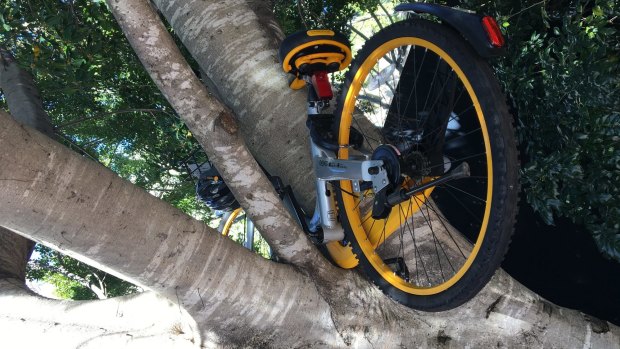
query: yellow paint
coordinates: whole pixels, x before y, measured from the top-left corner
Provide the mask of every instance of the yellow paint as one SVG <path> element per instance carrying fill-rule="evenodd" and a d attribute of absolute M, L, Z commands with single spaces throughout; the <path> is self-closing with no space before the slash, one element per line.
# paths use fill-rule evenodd
<path fill-rule="evenodd" d="M 321 30 L 309 30 L 305 33 L 309 36 L 333 36 L 336 34 L 331 30 L 323 29 Z"/>
<path fill-rule="evenodd" d="M 422 193 L 415 195 L 408 200 L 392 208 L 392 209 L 388 217 L 383 222 L 371 218 L 372 212 L 369 211 L 362 220 L 362 228 L 366 231 L 371 244 L 376 249 L 381 243 L 385 241 L 405 222 L 419 210 L 418 202 L 424 202 L 425 198 L 431 194 L 434 188 L 434 187 L 426 190 Z"/>
<path fill-rule="evenodd" d="M 341 53 L 316 53 L 314 54 L 306 55 L 298 58 L 295 62 L 296 67 L 301 67 L 302 64 L 309 64 L 322 63 L 328 65 L 332 63 L 340 63 L 345 59 L 345 55 Z"/>
<path fill-rule="evenodd" d="M 242 208 L 236 208 L 230 215 L 225 223 L 225 224 L 222 231 L 222 235 L 227 236 L 229 235 L 231 227 L 235 220 L 239 215 L 243 211 Z"/>
<path fill-rule="evenodd" d="M 345 59 L 340 63 L 339 70 L 345 69 L 350 63 L 352 57 L 350 48 L 346 45 L 337 41 L 333 40 L 325 39 L 319 39 L 301 45 L 295 48 L 289 52 L 285 58 L 282 63 L 283 69 L 286 73 L 292 70 L 292 66 L 290 65 L 290 61 L 295 54 L 308 47 L 325 44 L 325 45 L 329 45 L 336 46 L 341 49 L 343 54 L 345 55 Z"/>
<path fill-rule="evenodd" d="M 295 78 L 289 85 L 290 88 L 294 90 L 297 90 L 303 88 L 306 84 L 304 80 L 303 79 Z"/>
<path fill-rule="evenodd" d="M 420 287 L 407 282 L 395 274 L 389 266 L 385 265 L 379 255 L 374 252 L 377 245 L 377 233 L 373 231 L 369 232 L 367 227 L 372 223 L 362 223 L 356 201 L 351 195 L 343 195 L 343 205 L 353 231 L 354 236 L 366 258 L 380 275 L 393 286 L 407 293 L 417 295 L 433 295 L 446 290 L 459 281 L 470 267 L 479 251 L 488 226 L 492 199 L 493 178 L 492 162 L 488 132 L 479 102 L 469 81 L 461 69 L 447 53 L 432 43 L 422 39 L 413 37 L 402 37 L 388 41 L 373 51 L 360 67 L 353 79 L 344 102 L 339 133 L 339 144 L 343 146 L 349 143 L 349 132 L 356 99 L 363 82 L 377 61 L 386 53 L 398 47 L 406 45 L 413 45 L 426 48 L 441 57 L 458 75 L 469 94 L 475 109 L 482 131 L 486 153 L 488 181 L 487 179 L 487 188 L 486 205 L 480 232 L 471 253 L 458 271 L 449 279 L 443 283 L 432 287 Z M 351 181 L 340 181 L 342 190 L 352 192 L 352 186 Z M 348 159 L 348 147 L 341 147 L 339 151 L 339 158 Z M 416 202 L 416 206 L 421 205 L 424 201 Z"/>
<path fill-rule="evenodd" d="M 353 268 L 357 266 L 359 262 L 355 255 L 352 251 L 351 245 L 344 246 L 338 241 L 333 241 L 326 244 L 326 247 L 331 256 L 333 261 L 340 267 L 345 269 L 349 269 Z"/>

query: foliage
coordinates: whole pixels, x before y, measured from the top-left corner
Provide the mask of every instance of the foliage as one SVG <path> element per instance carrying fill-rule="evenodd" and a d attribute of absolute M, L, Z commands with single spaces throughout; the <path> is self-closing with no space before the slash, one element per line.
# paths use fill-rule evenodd
<path fill-rule="evenodd" d="M 507 57 L 493 63 L 510 99 L 516 119 L 523 165 L 522 182 L 526 200 L 548 224 L 553 224 L 555 216 L 563 216 L 588 227 L 603 254 L 620 261 L 620 59 L 619 13 L 617 2 L 613 0 L 532 1 L 528 2 L 513 1 L 464 0 L 439 2 L 488 14 L 498 18 L 509 43 Z M 299 13 L 305 14 L 306 21 L 316 26 L 314 19 L 320 18 L 332 28 L 343 28 L 347 23 L 337 18 L 324 16 L 325 1 L 302 1 L 301 11 L 294 9 L 295 2 L 277 2 L 288 5 L 287 12 L 276 12 L 286 29 L 295 23 L 300 30 Z M 376 4 L 368 2 L 355 3 L 345 8 L 348 12 L 357 6 L 371 11 Z M 329 2 L 338 6 L 339 2 Z"/>
<path fill-rule="evenodd" d="M 349 23 L 353 16 L 362 12 L 373 12 L 380 4 L 380 0 L 356 0 L 352 1 L 336 0 L 325 1 L 323 0 L 306 0 L 296 1 L 276 0 L 274 4 L 274 12 L 282 28 L 286 34 L 290 34 L 296 31 L 306 29 L 312 29 L 327 28 L 347 34 L 350 32 L 350 28 Z"/>
<path fill-rule="evenodd" d="M 527 201 L 549 225 L 554 223 L 554 216 L 565 216 L 578 224 L 585 225 L 594 237 L 600 250 L 608 256 L 620 261 L 620 64 L 620 38 L 618 30 L 618 9 L 615 1 L 598 1 L 542 2 L 520 7 L 505 2 L 488 4 L 500 19 L 510 43 L 507 57 L 498 63 L 498 73 L 514 104 L 523 159 L 522 181 Z"/>
<path fill-rule="evenodd" d="M 12 51 L 18 62 L 32 74 L 44 100 L 44 107 L 56 128 L 56 132 L 65 138 L 70 145 L 75 146 L 122 176 L 166 200 L 201 216 L 208 216 L 207 208 L 187 203 L 189 197 L 193 198 L 193 184 L 184 163 L 200 146 L 178 118 L 144 70 L 104 2 L 83 0 L 53 2 L 33 1 L 10 1 L 0 5 L 0 44 Z M 199 154 L 200 161 L 206 160 L 203 154 Z"/>
<path fill-rule="evenodd" d="M 22 67 L 31 73 L 44 101 L 44 108 L 50 117 L 57 133 L 66 140 L 67 145 L 100 162 L 120 175 L 197 218 L 210 220 L 212 213 L 194 198 L 194 184 L 185 165 L 186 161 L 206 162 L 206 157 L 189 131 L 178 118 L 144 70 L 104 2 L 81 0 L 71 1 L 19 0 L 0 3 L 0 46 L 10 50 Z M 61 260 L 66 271 L 83 278 L 87 275 L 102 275 L 108 283 L 116 284 L 117 279 L 94 272 L 81 263 L 59 255 L 52 258 L 52 251 L 38 246 L 42 253 L 45 269 L 29 269 L 29 278 L 45 280 L 58 286 L 58 290 L 63 296 L 79 299 L 92 298 L 92 292 L 58 270 L 53 274 L 50 266 L 56 266 Z M 111 286 L 107 288 L 113 294 L 124 294 Z M 7 108 L 0 94 L 0 108 Z"/>
<path fill-rule="evenodd" d="M 107 298 L 126 295 L 137 292 L 140 289 L 129 283 L 53 250 L 42 245 L 36 244 L 34 254 L 37 256 L 29 262 L 27 270 L 27 278 L 30 280 L 38 280 L 48 282 L 56 287 L 56 293 L 60 298 L 79 300 L 97 299 L 101 297 Z M 92 290 L 97 290 L 100 294 L 99 296 Z"/>

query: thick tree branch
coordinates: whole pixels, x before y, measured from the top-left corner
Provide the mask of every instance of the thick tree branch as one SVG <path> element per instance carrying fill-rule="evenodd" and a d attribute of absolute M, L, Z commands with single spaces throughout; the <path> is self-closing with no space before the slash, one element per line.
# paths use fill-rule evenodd
<path fill-rule="evenodd" d="M 10 52 L 0 46 L 0 85 L 13 118 L 19 122 L 34 128 L 52 138 L 56 137 L 49 117 L 43 108 L 42 100 L 31 75 L 21 69 Z M 3 245 L 0 251 L 0 272 L 9 275 L 13 275 L 19 279 L 25 281 L 26 264 L 34 247 L 34 242 L 27 240 L 4 229 L 0 229 L 0 239 Z"/>
<path fill-rule="evenodd" d="M 0 279 L 7 278 L 13 278 L 25 282 L 26 266 L 32 247 L 32 242 L 0 226 Z"/>
<path fill-rule="evenodd" d="M 22 283 L 17 280 L 6 279 L 0 281 L 0 324 L 3 347 L 10 348 L 30 347 L 35 348 L 152 348 L 200 348 L 201 340 L 197 325 L 189 315 L 172 302 L 151 292 L 105 300 L 87 301 L 62 301 L 47 299 L 36 295 L 25 289 Z"/>
<path fill-rule="evenodd" d="M 326 346 L 331 347 L 383 345 L 387 347 L 434 347 L 448 343 L 456 347 L 528 347 L 620 347 L 620 329 L 605 322 L 550 304 L 517 283 L 501 271 L 477 297 L 457 309 L 441 313 L 419 313 L 400 307 L 384 297 L 364 280 L 347 278 L 319 288 L 331 287 L 334 293 L 319 292 L 313 281 L 288 266 L 271 262 L 253 254 L 207 227 L 123 180 L 110 171 L 74 153 L 37 132 L 17 124 L 4 113 L 0 113 L 0 225 L 48 245 L 101 269 L 157 291 L 183 306 L 196 321 L 203 338 L 213 338 L 238 346 L 260 347 L 268 343 L 275 347 Z M 1 316 L 9 310 L 0 303 Z"/>
<path fill-rule="evenodd" d="M 313 267 L 328 270 L 331 266 L 323 260 L 285 209 L 275 191 L 257 163 L 247 150 L 244 142 L 237 130 L 237 122 L 231 110 L 209 94 L 194 74 L 176 46 L 155 12 L 146 0 L 113 1 L 109 0 L 108 4 L 128 39 L 150 76 L 206 151 L 231 188 L 235 196 L 258 227 L 277 255 L 301 268 Z"/>
<path fill-rule="evenodd" d="M 98 164 L 84 158 L 30 128 L 20 125 L 0 111 L 0 226 L 45 244 L 90 265 L 147 289 L 155 290 L 188 310 L 200 326 L 203 335 L 211 337 L 214 332 L 223 341 L 242 341 L 264 340 L 266 335 L 285 343 L 294 343 L 298 346 L 325 340 L 336 345 L 339 341 L 331 319 L 328 305 L 320 296 L 311 280 L 289 266 L 272 262 L 252 253 L 200 222 L 152 196 Z M 261 306 L 247 307 L 249 294 L 244 290 L 252 290 L 251 298 Z M 245 338 L 238 335 L 242 328 L 246 333 Z M 325 320 L 315 324 L 315 317 Z M 312 314 L 311 319 L 301 314 Z"/>
<path fill-rule="evenodd" d="M 28 73 L 19 67 L 10 53 L 4 49 L 0 47 L 0 87 L 3 91 L 11 114 L 15 119 L 22 123 L 30 126 L 44 133 L 54 139 L 54 131 L 50 120 L 46 112 L 44 111 L 41 98 L 32 78 Z"/>
<path fill-rule="evenodd" d="M 335 273 L 329 284 L 326 279 L 316 283 L 287 266 L 269 262 L 253 255 L 178 211 L 158 201 L 104 169 L 73 154 L 27 127 L 19 127 L 0 112 L 0 225 L 45 242 L 93 264 L 152 288 L 187 308 L 196 321 L 203 338 L 233 346 L 262 347 L 370 347 L 374 346 L 397 347 L 620 347 L 620 329 L 571 310 L 558 308 L 529 291 L 500 271 L 478 296 L 460 308 L 438 314 L 418 313 L 394 304 L 381 295 L 364 280 Z M 243 16 L 243 1 L 226 0 L 221 2 L 199 1 L 186 3 L 214 10 L 192 12 L 171 2 L 168 8 L 173 17 L 207 22 L 207 30 L 232 29 L 227 37 L 234 37 L 234 25 L 213 29 L 222 23 L 240 22 L 238 29 L 254 21 L 253 15 Z M 23 302 L 33 302 L 21 293 L 12 298 L 0 297 L 0 320 L 7 318 L 11 327 L 0 324 L 0 328 L 23 329 L 14 314 L 23 314 Z M 256 87 L 255 78 L 266 71 L 258 69 L 249 75 L 245 69 L 239 69 L 236 75 L 227 77 L 241 90 L 245 84 Z M 218 112 L 215 119 L 194 117 L 196 124 L 206 121 L 209 130 L 234 131 L 234 122 L 216 125 L 222 113 Z M 261 43 L 245 46 L 245 53 L 231 52 L 246 62 L 263 53 Z M 170 63 L 157 72 L 161 75 L 182 75 L 172 86 L 183 87 L 185 76 Z M 192 99 L 183 99 L 181 105 L 186 110 L 204 112 Z M 256 100 L 265 106 L 278 105 L 279 97 L 267 101 L 272 92 Z M 250 118 L 252 108 L 240 107 L 238 113 Z M 10 290 L 0 280 L 0 295 L 11 294 Z M 54 316 L 61 316 L 63 309 L 53 308 L 48 312 Z M 225 10 L 240 16 L 219 17 Z M 204 90 L 190 87 L 191 93 L 204 94 Z M 109 309 L 87 308 L 94 313 L 105 312 Z M 238 42 L 231 41 L 227 47 L 237 49 Z M 167 46 L 153 46 L 153 50 L 168 50 Z M 256 33 L 243 32 L 244 36 L 254 38 Z M 147 34 L 143 39 L 147 42 L 154 37 Z M 235 57 L 230 64 L 239 67 Z M 132 24 L 146 24 L 136 19 Z M 185 35 L 194 36 L 190 29 Z M 221 88 L 225 92 L 231 85 Z"/>
<path fill-rule="evenodd" d="M 224 103 L 233 110 L 239 121 L 241 133 L 250 151 L 271 174 L 282 177 L 283 181 L 293 187 L 296 196 L 307 213 L 314 209 L 314 185 L 310 185 L 313 175 L 308 133 L 306 126 L 306 94 L 302 91 L 293 91 L 288 86 L 286 76 L 277 57 L 278 45 L 274 45 L 281 37 L 281 30 L 273 30 L 274 21 L 265 12 L 266 2 L 235 0 L 214 1 L 168 0 L 154 0 L 157 6 L 206 75 L 217 84 Z"/>

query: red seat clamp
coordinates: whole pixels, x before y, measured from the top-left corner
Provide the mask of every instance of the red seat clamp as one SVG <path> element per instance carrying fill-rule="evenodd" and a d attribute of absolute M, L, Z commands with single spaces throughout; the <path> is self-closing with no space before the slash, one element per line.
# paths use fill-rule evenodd
<path fill-rule="evenodd" d="M 318 71 L 313 74 L 311 80 L 316 93 L 320 100 L 329 100 L 333 98 L 333 94 L 330 83 L 329 78 L 326 71 Z"/>

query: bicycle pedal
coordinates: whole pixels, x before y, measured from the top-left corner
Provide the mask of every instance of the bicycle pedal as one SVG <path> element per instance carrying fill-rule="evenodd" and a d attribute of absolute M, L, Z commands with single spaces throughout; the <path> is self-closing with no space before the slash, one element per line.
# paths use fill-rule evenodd
<path fill-rule="evenodd" d="M 407 266 L 403 258 L 401 257 L 396 257 L 392 258 L 389 258 L 384 260 L 383 262 L 388 265 L 396 265 L 396 267 L 395 274 L 402 278 L 406 281 L 409 282 L 410 278 L 409 271 Z"/>

